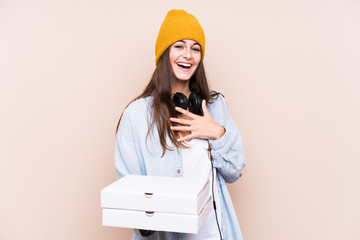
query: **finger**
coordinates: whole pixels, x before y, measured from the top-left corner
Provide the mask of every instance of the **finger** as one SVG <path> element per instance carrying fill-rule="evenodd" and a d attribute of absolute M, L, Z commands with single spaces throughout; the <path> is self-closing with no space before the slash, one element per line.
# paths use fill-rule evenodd
<path fill-rule="evenodd" d="M 170 121 L 182 124 L 183 125 L 191 125 L 191 120 L 182 119 L 176 118 L 170 118 Z"/>
<path fill-rule="evenodd" d="M 177 139 L 177 141 L 190 141 L 193 137 L 194 139 L 194 135 L 192 134 L 190 134 L 186 136 L 181 138 Z"/>
<path fill-rule="evenodd" d="M 171 128 L 170 126 L 171 130 L 176 131 L 191 131 L 192 128 L 189 126 L 171 126 Z"/>
<path fill-rule="evenodd" d="M 189 117 L 194 119 L 195 117 L 196 119 L 197 115 L 192 113 L 191 112 L 179 107 L 175 107 L 175 111 L 176 110 L 181 113 Z"/>
<path fill-rule="evenodd" d="M 209 114 L 207 108 L 205 99 L 203 99 L 202 102 L 202 108 L 203 114 L 204 116 Z"/>

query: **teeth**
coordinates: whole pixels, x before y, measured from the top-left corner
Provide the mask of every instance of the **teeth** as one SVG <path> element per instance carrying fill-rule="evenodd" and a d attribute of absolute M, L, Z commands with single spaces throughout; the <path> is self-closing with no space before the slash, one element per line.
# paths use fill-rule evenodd
<path fill-rule="evenodd" d="M 180 66 L 189 68 L 190 66 L 191 68 L 191 64 L 183 63 L 176 63 Z"/>

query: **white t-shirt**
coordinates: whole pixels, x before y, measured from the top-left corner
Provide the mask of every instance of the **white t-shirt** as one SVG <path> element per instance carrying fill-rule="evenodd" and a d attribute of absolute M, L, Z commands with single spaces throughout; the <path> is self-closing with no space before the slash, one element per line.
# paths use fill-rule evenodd
<path fill-rule="evenodd" d="M 212 180 L 211 165 L 208 148 L 209 148 L 208 141 L 203 139 L 194 138 L 189 142 L 185 142 L 188 147 L 190 148 L 182 149 L 183 155 L 183 177 L 188 178 L 205 178 L 210 180 L 209 194 L 212 195 Z M 198 234 L 187 234 L 185 239 L 191 240 L 195 240 L 199 239 L 204 240 L 219 240 L 220 236 L 216 220 L 215 212 L 213 206 L 212 209 L 201 227 Z M 221 205 L 217 190 L 216 181 L 216 168 L 214 168 L 214 198 L 216 203 L 217 209 L 217 217 L 219 222 L 219 226 L 221 226 Z"/>

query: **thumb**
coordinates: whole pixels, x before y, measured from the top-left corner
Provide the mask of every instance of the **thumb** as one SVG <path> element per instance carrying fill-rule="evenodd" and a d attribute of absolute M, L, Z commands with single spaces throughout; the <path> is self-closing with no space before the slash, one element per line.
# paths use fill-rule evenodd
<path fill-rule="evenodd" d="M 203 115 L 205 116 L 209 115 L 207 108 L 205 99 L 203 99 L 202 102 L 202 107 Z"/>

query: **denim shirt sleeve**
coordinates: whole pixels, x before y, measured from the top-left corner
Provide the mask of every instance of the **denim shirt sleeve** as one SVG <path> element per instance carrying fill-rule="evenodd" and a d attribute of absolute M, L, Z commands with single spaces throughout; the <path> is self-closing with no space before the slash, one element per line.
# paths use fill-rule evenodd
<path fill-rule="evenodd" d="M 244 153 L 242 143 L 242 139 L 239 131 L 229 113 L 227 107 L 226 102 L 223 96 L 219 95 L 218 96 L 214 103 L 209 105 L 210 110 L 209 111 L 210 114 L 218 124 L 222 125 L 225 129 L 225 134 L 220 138 L 216 140 L 209 140 L 211 151 L 212 156 L 214 161 L 214 165 L 223 177 L 226 183 L 233 183 L 239 178 L 242 171 L 246 164 L 244 157 Z"/>
<path fill-rule="evenodd" d="M 128 174 L 142 175 L 142 173 L 138 157 L 137 156 L 136 146 L 134 140 L 132 129 L 131 113 L 128 108 L 124 110 L 119 126 L 116 136 L 115 151 L 115 164 L 117 177 L 119 178 Z"/>

